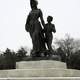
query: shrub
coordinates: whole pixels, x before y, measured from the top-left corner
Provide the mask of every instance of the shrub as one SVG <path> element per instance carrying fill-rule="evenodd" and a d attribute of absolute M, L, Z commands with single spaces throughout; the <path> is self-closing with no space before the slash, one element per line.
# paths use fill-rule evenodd
<path fill-rule="evenodd" d="M 22 48 L 18 50 L 16 55 L 17 57 L 17 61 L 19 61 L 23 60 L 24 57 L 26 57 L 27 51 L 26 52 L 24 48 Z"/>
<path fill-rule="evenodd" d="M 15 69 L 16 67 L 16 62 L 15 55 L 12 51 L 11 53 L 11 50 L 7 48 L 3 55 L 4 56 L 0 56 L 2 57 L 1 61 L 2 69 Z"/>
<path fill-rule="evenodd" d="M 71 55 L 71 56 L 67 58 L 67 67 L 72 69 L 76 69 L 80 70 L 80 51 L 76 52 L 76 53 Z"/>

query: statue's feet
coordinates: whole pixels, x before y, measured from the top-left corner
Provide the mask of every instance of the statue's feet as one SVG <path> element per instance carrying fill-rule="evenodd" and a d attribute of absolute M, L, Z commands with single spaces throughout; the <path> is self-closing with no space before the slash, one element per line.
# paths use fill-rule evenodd
<path fill-rule="evenodd" d="M 51 57 L 54 53 L 55 52 L 51 50 L 47 50 L 44 52 L 44 56 L 47 57 Z"/>
<path fill-rule="evenodd" d="M 36 51 L 32 50 L 30 55 L 32 56 L 30 57 L 41 57 L 41 53 L 38 51 Z"/>
<path fill-rule="evenodd" d="M 30 54 L 31 57 L 35 57 L 35 51 L 33 49 Z"/>

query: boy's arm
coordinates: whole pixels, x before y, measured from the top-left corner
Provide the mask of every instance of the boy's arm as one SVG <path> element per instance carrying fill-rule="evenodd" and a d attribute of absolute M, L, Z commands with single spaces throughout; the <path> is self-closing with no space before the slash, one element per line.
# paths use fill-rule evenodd
<path fill-rule="evenodd" d="M 52 25 L 52 30 L 55 34 L 56 32 L 55 25 L 53 23 Z"/>

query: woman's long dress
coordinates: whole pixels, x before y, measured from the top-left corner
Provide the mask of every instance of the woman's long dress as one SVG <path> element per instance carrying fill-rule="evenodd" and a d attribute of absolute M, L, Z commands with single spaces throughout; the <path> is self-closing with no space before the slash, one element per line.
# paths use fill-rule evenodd
<path fill-rule="evenodd" d="M 26 30 L 30 33 L 31 39 L 32 37 L 33 49 L 34 51 L 38 52 L 42 51 L 46 49 L 44 39 L 44 34 L 42 32 L 42 27 L 40 22 L 39 19 L 42 15 L 41 16 L 42 13 L 40 9 L 35 9 L 37 10 L 33 10 L 29 13 L 26 24 Z"/>

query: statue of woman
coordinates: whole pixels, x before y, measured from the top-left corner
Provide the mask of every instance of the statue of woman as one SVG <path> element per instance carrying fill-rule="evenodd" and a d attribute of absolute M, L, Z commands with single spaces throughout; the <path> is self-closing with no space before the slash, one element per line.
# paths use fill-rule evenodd
<path fill-rule="evenodd" d="M 35 0 L 30 0 L 31 10 L 27 18 L 26 25 L 25 27 L 27 32 L 29 32 L 32 39 L 33 47 L 33 51 L 34 53 L 38 52 L 38 53 L 46 49 L 44 39 L 44 35 L 42 31 L 43 31 L 41 24 L 42 22 L 43 28 L 45 24 L 43 19 L 43 15 L 41 9 L 39 9 L 37 8 L 38 2 Z M 39 17 L 41 21 L 41 22 L 40 24 Z"/>

